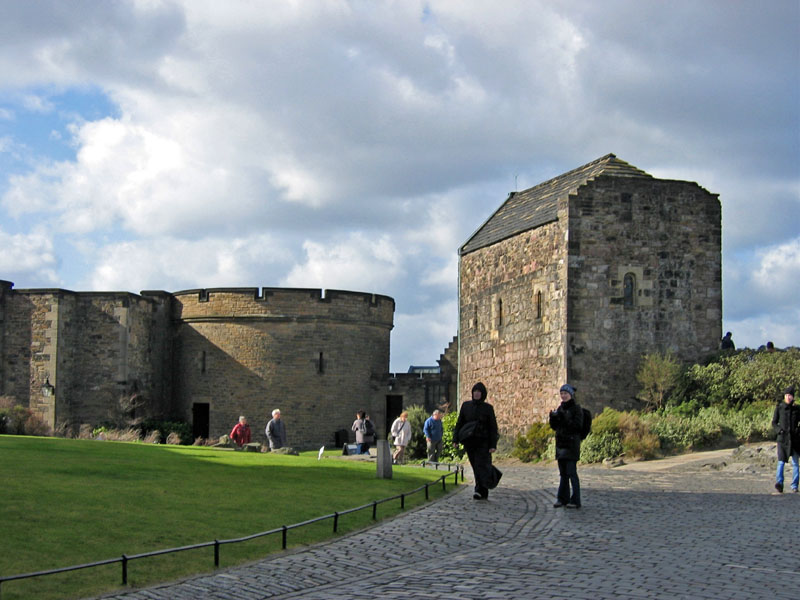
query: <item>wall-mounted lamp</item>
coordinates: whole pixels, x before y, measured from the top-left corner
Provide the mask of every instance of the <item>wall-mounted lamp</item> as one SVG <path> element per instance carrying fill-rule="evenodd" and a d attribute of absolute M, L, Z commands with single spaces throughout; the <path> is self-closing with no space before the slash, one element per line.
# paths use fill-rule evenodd
<path fill-rule="evenodd" d="M 55 391 L 55 387 L 49 382 L 49 377 L 48 377 L 42 387 L 42 392 L 44 396 L 49 397 L 53 396 Z"/>

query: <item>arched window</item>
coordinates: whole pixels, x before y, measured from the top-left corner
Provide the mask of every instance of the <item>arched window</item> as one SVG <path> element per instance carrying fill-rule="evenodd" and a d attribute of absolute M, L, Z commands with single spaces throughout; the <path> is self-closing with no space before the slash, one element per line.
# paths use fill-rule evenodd
<path fill-rule="evenodd" d="M 624 294 L 623 299 L 623 303 L 624 307 L 633 307 L 635 302 L 636 284 L 635 275 L 631 272 L 625 274 L 623 282 L 623 290 Z"/>

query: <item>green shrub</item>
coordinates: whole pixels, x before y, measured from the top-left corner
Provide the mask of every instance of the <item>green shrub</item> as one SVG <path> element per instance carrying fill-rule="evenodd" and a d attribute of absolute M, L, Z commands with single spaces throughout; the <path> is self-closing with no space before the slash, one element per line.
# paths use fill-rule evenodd
<path fill-rule="evenodd" d="M 658 454 L 661 447 L 660 440 L 656 434 L 652 433 L 647 422 L 641 418 L 637 412 L 625 412 L 620 414 L 619 419 L 619 428 L 621 435 L 622 448 L 626 456 L 637 457 L 647 459 L 655 457 Z"/>
<path fill-rule="evenodd" d="M 605 432 L 607 433 L 597 433 L 593 431 L 583 442 L 581 446 L 581 461 L 585 463 L 591 463 L 600 462 L 607 458 L 613 458 L 620 455 L 623 451 L 620 433 Z"/>
<path fill-rule="evenodd" d="M 596 415 L 592 421 L 592 433 L 600 435 L 609 433 L 620 434 L 620 419 L 622 414 L 621 412 L 608 407 L 607 407 L 598 415 Z"/>
<path fill-rule="evenodd" d="M 148 419 L 140 423 L 138 427 L 141 438 L 148 438 L 152 432 L 156 431 L 160 432 L 160 437 L 157 443 L 167 443 L 167 438 L 173 433 L 179 437 L 181 445 L 191 445 L 194 440 L 193 431 L 191 424 L 181 421 L 168 421 L 164 420 Z M 176 438 L 173 436 L 173 443 Z"/>
<path fill-rule="evenodd" d="M 2 396 L 0 399 L 0 433 L 4 433 L 16 435 L 45 436 L 50 435 L 52 432 L 48 425 L 30 409 L 18 404 L 14 398 L 7 396 Z"/>
<path fill-rule="evenodd" d="M 681 363 L 669 352 L 663 355 L 658 353 L 645 354 L 636 375 L 637 381 L 643 386 L 640 395 L 650 410 L 656 410 L 662 407 L 667 395 L 678 383 L 682 370 Z"/>
<path fill-rule="evenodd" d="M 519 435 L 515 440 L 513 449 L 511 455 L 525 462 L 529 462 L 541 460 L 546 453 L 551 441 L 554 437 L 555 433 L 547 423 L 536 422 L 531 425 L 526 433 Z"/>
<path fill-rule="evenodd" d="M 688 438 L 690 419 L 679 415 L 670 413 L 666 414 L 653 414 L 645 416 L 651 432 L 658 437 L 661 448 L 664 452 L 678 453 L 682 452 L 690 446 L 691 442 Z"/>
<path fill-rule="evenodd" d="M 792 348 L 782 351 L 770 352 L 745 349 L 734 353 L 726 352 L 715 355 L 705 364 L 692 365 L 684 372 L 667 404 L 675 406 L 694 400 L 704 406 L 740 407 L 750 403 L 773 402 L 779 400 L 781 390 L 790 384 L 796 384 L 800 370 L 800 348 Z"/>
<path fill-rule="evenodd" d="M 411 439 L 406 448 L 406 459 L 423 459 L 427 457 L 427 444 L 423 432 L 424 423 L 429 415 L 425 411 L 424 407 L 419 405 L 409 406 L 403 409 L 408 412 L 408 422 L 410 425 L 412 434 Z"/>
<path fill-rule="evenodd" d="M 461 445 L 457 450 L 453 444 L 453 433 L 458 417 L 458 411 L 452 411 L 445 414 L 442 419 L 443 429 L 443 451 L 440 458 L 440 462 L 462 462 L 465 453 Z"/>

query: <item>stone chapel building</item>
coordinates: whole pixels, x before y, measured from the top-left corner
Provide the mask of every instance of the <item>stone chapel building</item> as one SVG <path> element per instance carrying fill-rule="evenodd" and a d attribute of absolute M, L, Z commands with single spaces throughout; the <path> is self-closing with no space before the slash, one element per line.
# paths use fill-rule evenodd
<path fill-rule="evenodd" d="M 577 388 L 577 400 L 597 414 L 604 407 L 624 408 L 638 405 L 636 373 L 644 354 L 671 351 L 683 362 L 697 361 L 716 350 L 721 336 L 721 208 L 719 198 L 693 182 L 658 179 L 610 154 L 524 191 L 513 193 L 459 250 L 459 399 L 466 400 L 475 381 L 485 382 L 502 431 L 516 434 L 535 421 L 543 421 L 558 402 L 558 388 L 567 381 Z"/>

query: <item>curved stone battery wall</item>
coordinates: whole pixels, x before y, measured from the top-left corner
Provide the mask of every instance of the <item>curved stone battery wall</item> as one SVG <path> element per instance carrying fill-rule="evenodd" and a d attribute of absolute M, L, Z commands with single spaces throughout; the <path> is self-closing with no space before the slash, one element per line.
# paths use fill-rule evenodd
<path fill-rule="evenodd" d="M 307 448 L 324 443 L 333 443 L 335 431 L 349 428 L 357 410 L 366 410 L 377 424 L 383 423 L 386 402 L 383 382 L 388 372 L 390 333 L 393 326 L 394 300 L 386 296 L 334 290 L 272 288 L 227 288 L 178 292 L 173 294 L 173 321 L 175 325 L 175 398 L 178 411 L 195 426 L 195 434 L 213 437 L 228 433 L 241 414 L 247 417 L 256 441 L 264 440 L 264 429 L 273 409 L 279 408 L 287 428 L 289 446 Z"/>

